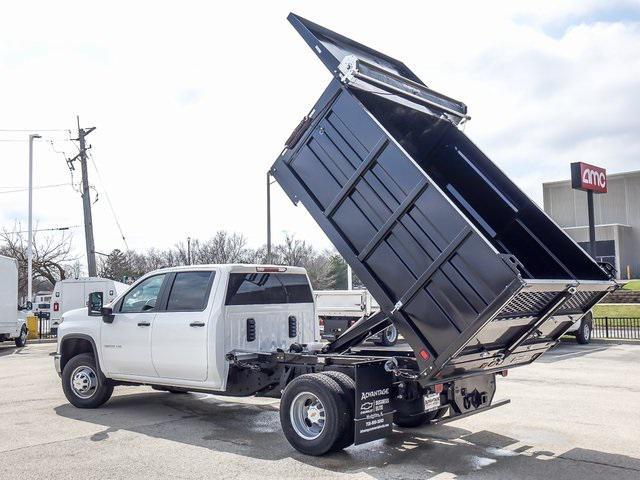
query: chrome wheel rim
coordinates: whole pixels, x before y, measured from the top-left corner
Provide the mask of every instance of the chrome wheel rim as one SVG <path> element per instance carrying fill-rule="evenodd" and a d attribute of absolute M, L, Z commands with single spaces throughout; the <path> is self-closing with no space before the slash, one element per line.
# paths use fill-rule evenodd
<path fill-rule="evenodd" d="M 389 326 L 385 331 L 385 335 L 388 342 L 392 343 L 396 341 L 397 337 L 397 329 L 393 326 Z"/>
<path fill-rule="evenodd" d="M 587 324 L 586 323 L 583 327 L 583 335 L 585 339 L 589 339 L 590 335 L 590 326 Z"/>
<path fill-rule="evenodd" d="M 324 406 L 317 396 L 310 392 L 300 392 L 294 399 L 290 408 L 290 417 L 291 423 L 295 431 L 298 435 L 306 440 L 313 440 L 319 437 L 322 433 L 325 427 L 326 419 L 326 414 Z"/>
<path fill-rule="evenodd" d="M 98 380 L 95 372 L 91 367 L 85 366 L 79 366 L 72 373 L 70 380 L 71 387 L 75 395 L 83 399 L 91 398 L 94 394 L 98 385 Z"/>
<path fill-rule="evenodd" d="M 22 343 L 26 342 L 27 337 L 27 333 L 26 329 L 23 328 L 21 331 L 20 339 Z"/>

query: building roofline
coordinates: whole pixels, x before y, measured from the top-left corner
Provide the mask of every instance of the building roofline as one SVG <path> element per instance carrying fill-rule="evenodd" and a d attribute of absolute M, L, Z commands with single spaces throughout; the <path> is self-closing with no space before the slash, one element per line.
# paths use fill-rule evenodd
<path fill-rule="evenodd" d="M 640 175 L 640 170 L 632 170 L 634 171 L 623 172 L 619 172 L 615 173 L 607 174 L 607 179 L 627 176 L 631 176 Z M 571 179 L 566 179 L 564 180 L 556 180 L 547 182 L 543 182 L 543 187 L 548 186 L 564 184 L 566 183 L 569 184 L 571 183 Z"/>
<path fill-rule="evenodd" d="M 612 223 L 608 224 L 596 224 L 595 227 L 596 228 L 615 227 L 632 228 L 630 225 L 617 223 Z M 584 226 L 580 226 L 560 227 L 564 230 L 575 229 L 587 229 L 590 227 L 587 225 L 582 225 Z"/>

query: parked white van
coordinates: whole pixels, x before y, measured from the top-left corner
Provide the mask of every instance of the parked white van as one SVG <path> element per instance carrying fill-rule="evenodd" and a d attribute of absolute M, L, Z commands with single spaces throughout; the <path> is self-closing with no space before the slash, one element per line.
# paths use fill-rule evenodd
<path fill-rule="evenodd" d="M 26 344 L 27 338 L 26 315 L 18 310 L 18 265 L 16 260 L 10 257 L 0 256 L 0 342 L 13 339 L 17 347 L 22 347 Z"/>
<path fill-rule="evenodd" d="M 118 296 L 129 288 L 129 285 L 109 279 L 98 277 L 85 277 L 87 278 L 70 279 L 66 279 L 56 282 L 51 300 L 51 329 L 52 333 L 56 333 L 61 318 L 64 313 L 71 310 L 87 306 L 87 299 L 90 293 L 95 292 L 102 292 L 105 304 L 111 302 Z"/>
<path fill-rule="evenodd" d="M 45 319 L 49 319 L 51 312 L 51 305 L 52 291 L 40 291 L 35 294 L 33 301 L 33 312 L 35 315 Z"/>

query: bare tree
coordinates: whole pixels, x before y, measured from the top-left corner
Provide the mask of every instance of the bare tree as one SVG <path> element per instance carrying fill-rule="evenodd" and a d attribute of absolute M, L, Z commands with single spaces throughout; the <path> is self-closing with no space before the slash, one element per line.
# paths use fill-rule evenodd
<path fill-rule="evenodd" d="M 237 263 L 246 262 L 247 252 L 246 243 L 246 239 L 242 234 L 219 231 L 211 239 L 205 242 L 197 244 L 194 263 L 205 264 L 209 263 L 212 264 Z"/>
<path fill-rule="evenodd" d="M 33 258 L 32 263 L 34 284 L 40 280 L 45 280 L 54 286 L 57 281 L 67 277 L 67 270 L 77 258 L 72 252 L 72 236 L 64 232 L 58 235 L 53 235 L 42 238 L 35 232 L 33 236 Z M 19 289 L 21 296 L 26 295 L 27 283 L 27 254 L 28 240 L 22 232 L 19 223 L 14 231 L 3 230 L 0 234 L 0 254 L 14 258 L 18 261 L 19 269 Z"/>

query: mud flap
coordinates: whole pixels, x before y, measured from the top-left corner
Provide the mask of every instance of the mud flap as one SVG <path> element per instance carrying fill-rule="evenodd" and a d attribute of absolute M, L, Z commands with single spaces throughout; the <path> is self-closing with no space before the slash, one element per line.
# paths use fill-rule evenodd
<path fill-rule="evenodd" d="M 356 396 L 355 403 L 355 427 L 354 444 L 356 445 L 384 438 L 392 433 L 394 408 L 392 408 L 391 395 L 393 375 L 384 369 L 385 360 L 356 364 L 355 369 Z"/>

